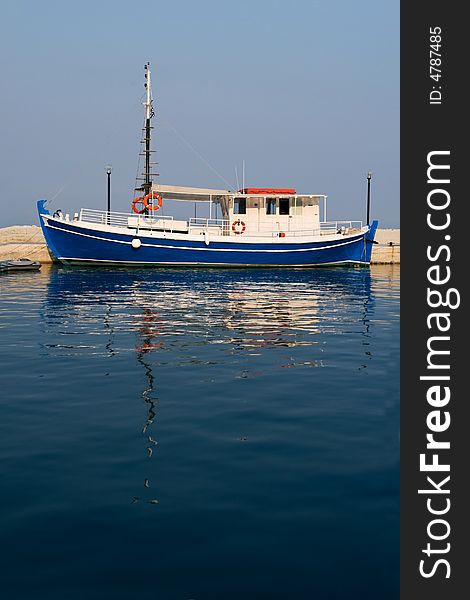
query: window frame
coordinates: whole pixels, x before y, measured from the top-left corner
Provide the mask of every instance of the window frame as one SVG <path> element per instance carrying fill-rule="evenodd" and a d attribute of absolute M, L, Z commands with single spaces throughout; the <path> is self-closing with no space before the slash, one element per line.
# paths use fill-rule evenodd
<path fill-rule="evenodd" d="M 265 214 L 268 216 L 275 216 L 277 213 L 277 198 L 266 198 L 266 209 Z M 275 208 L 273 212 L 271 212 L 271 208 Z M 269 208 L 269 213 L 268 211 Z"/>
<path fill-rule="evenodd" d="M 290 214 L 290 198 L 279 198 L 279 215 L 285 216 L 289 216 Z M 287 212 L 283 212 L 285 211 L 285 207 L 286 207 L 287 207 Z M 281 207 L 284 207 L 282 209 L 281 211 Z"/>
<path fill-rule="evenodd" d="M 234 199 L 233 210 L 233 214 L 240 215 L 246 215 L 247 213 L 247 198 L 245 197 L 235 197 Z M 243 210 L 241 210 L 241 207 L 243 207 Z"/>

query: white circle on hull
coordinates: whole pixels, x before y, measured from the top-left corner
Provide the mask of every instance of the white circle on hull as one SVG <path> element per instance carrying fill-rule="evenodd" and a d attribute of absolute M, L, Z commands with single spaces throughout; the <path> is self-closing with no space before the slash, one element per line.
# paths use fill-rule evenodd
<path fill-rule="evenodd" d="M 134 249 L 138 249 L 141 245 L 141 240 L 137 238 L 133 238 L 131 244 Z"/>

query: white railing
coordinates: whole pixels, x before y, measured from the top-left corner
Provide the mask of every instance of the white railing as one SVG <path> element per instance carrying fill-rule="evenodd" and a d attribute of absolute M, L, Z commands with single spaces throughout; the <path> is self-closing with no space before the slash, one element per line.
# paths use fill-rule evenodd
<path fill-rule="evenodd" d="M 315 229 L 282 230 L 270 231 L 257 231 L 252 232 L 247 230 L 246 235 L 257 237 L 279 238 L 306 237 L 313 237 L 322 235 L 343 234 L 350 234 L 359 231 L 362 227 L 362 221 L 333 221 L 331 222 L 324 222 L 320 223 L 320 227 Z"/>
<path fill-rule="evenodd" d="M 285 232 L 273 232 L 271 237 L 280 237 L 279 234 L 284 233 L 283 237 L 311 237 L 320 235 L 320 229 L 311 229 L 307 230 L 289 230 Z"/>
<path fill-rule="evenodd" d="M 363 225 L 362 221 L 326 221 L 320 223 L 320 232 L 322 235 L 326 235 L 334 233 L 351 233 L 351 230 L 358 230 L 362 229 Z"/>
<path fill-rule="evenodd" d="M 202 232 L 200 230 L 207 230 L 210 232 L 217 233 L 221 235 L 229 235 L 230 231 L 230 224 L 229 220 L 223 219 L 217 219 L 201 218 L 193 217 L 195 218 L 190 218 L 188 224 L 190 233 Z"/>
<path fill-rule="evenodd" d="M 81 209 L 79 216 L 80 221 L 113 226 L 118 227 L 126 227 L 152 229 L 156 229 L 173 230 L 174 216 L 162 216 L 139 214 L 115 212 L 109 212 L 101 210 L 89 209 Z"/>
<path fill-rule="evenodd" d="M 125 213 L 109 212 L 100 210 L 88 209 L 81 209 L 79 216 L 80 221 L 95 223 L 100 224 L 106 224 L 114 226 L 122 226 L 126 227 L 129 215 Z"/>

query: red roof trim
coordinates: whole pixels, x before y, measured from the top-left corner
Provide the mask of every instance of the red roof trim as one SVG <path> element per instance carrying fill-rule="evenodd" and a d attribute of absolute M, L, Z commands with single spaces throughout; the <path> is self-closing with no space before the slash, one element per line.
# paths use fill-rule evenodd
<path fill-rule="evenodd" d="M 287 195 L 296 194 L 296 188 L 244 188 L 238 191 L 240 193 L 249 195 L 253 194 L 268 195 L 276 195 L 274 194 Z"/>

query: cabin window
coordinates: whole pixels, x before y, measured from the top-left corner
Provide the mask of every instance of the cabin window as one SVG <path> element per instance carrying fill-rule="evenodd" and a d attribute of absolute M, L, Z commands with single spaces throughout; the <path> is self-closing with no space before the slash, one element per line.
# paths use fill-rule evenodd
<path fill-rule="evenodd" d="M 246 214 L 246 198 L 235 198 L 234 201 L 234 207 L 233 214 Z"/>
<path fill-rule="evenodd" d="M 281 198 L 279 201 L 279 214 L 282 215 L 289 215 L 290 199 Z"/>
<path fill-rule="evenodd" d="M 302 199 L 296 197 L 292 199 L 292 214 L 295 215 L 301 215 L 302 213 Z"/>
<path fill-rule="evenodd" d="M 268 198 L 267 200 L 266 198 L 266 214 L 269 215 L 275 215 L 276 213 L 276 199 L 272 198 Z"/>

